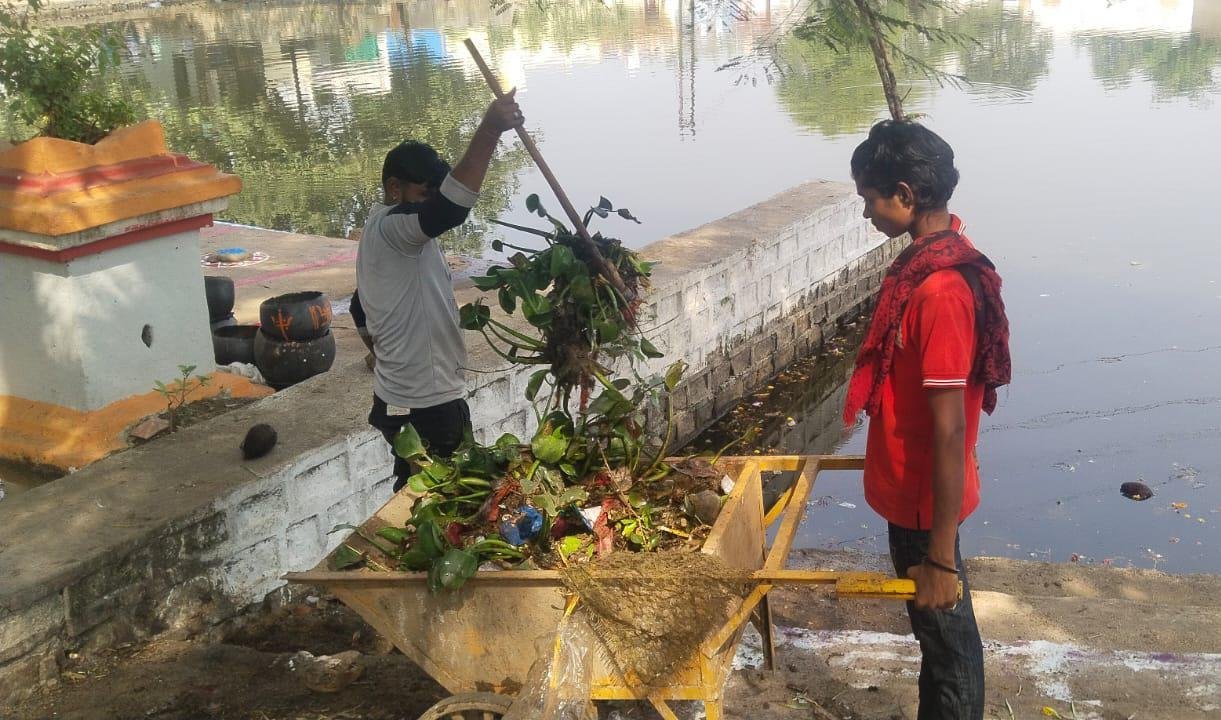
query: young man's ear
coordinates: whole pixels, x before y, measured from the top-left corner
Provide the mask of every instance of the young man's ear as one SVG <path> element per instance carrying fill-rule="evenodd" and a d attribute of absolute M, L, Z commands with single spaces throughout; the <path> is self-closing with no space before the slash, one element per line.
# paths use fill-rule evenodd
<path fill-rule="evenodd" d="M 895 196 L 902 206 L 906 208 L 914 208 L 915 204 L 915 194 L 910 185 L 903 181 L 899 181 L 896 186 Z"/>
<path fill-rule="evenodd" d="M 402 198 L 402 186 L 399 180 L 393 177 L 389 177 L 384 183 L 383 188 L 387 204 L 397 204 L 401 202 Z"/>

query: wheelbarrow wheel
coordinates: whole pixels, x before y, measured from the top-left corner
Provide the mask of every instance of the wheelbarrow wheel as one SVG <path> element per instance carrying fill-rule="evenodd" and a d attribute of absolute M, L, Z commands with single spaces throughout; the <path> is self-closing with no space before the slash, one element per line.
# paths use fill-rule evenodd
<path fill-rule="evenodd" d="M 513 701 L 511 697 L 490 693 L 464 693 L 449 697 L 428 709 L 418 720 L 498 720 L 507 713 Z"/>

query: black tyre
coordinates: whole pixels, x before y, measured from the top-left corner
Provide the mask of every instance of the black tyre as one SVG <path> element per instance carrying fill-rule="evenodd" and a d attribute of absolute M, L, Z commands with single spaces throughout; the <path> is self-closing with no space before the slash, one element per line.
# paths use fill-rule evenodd
<path fill-rule="evenodd" d="M 232 278 L 225 276 L 205 276 L 205 293 L 210 322 L 222 321 L 231 314 L 235 303 L 235 287 Z"/>
<path fill-rule="evenodd" d="M 264 332 L 257 333 L 254 340 L 254 362 L 269 385 L 277 389 L 282 389 L 329 370 L 335 360 L 336 346 L 332 333 L 328 330 L 322 337 L 305 341 L 284 341 L 271 336 Z"/>
<path fill-rule="evenodd" d="M 234 362 L 238 362 L 251 364 L 255 362 L 254 345 L 256 336 L 259 332 L 259 327 L 255 325 L 230 325 L 213 330 L 212 336 L 215 360 L 218 365 L 227 365 Z"/>
<path fill-rule="evenodd" d="M 264 301 L 260 306 L 260 322 L 263 332 L 272 338 L 288 341 L 307 341 L 322 337 L 329 332 L 332 315 L 332 308 L 329 299 L 324 293 L 317 291 L 308 291 L 277 296 Z"/>

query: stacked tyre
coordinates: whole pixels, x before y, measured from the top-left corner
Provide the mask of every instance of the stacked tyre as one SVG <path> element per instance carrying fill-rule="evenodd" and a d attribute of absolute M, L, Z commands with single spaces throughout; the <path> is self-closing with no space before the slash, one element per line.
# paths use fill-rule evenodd
<path fill-rule="evenodd" d="M 260 329 L 254 339 L 254 363 L 271 387 L 282 389 L 329 370 L 335 360 L 336 344 L 331 330 L 332 308 L 329 300 L 323 292 L 311 291 L 277 296 L 264 301 L 260 307 Z"/>
<path fill-rule="evenodd" d="M 233 326 L 236 322 L 232 312 L 235 300 L 235 287 L 232 279 L 225 276 L 205 276 L 205 293 L 209 316 L 210 325 L 213 331 L 221 327 Z"/>

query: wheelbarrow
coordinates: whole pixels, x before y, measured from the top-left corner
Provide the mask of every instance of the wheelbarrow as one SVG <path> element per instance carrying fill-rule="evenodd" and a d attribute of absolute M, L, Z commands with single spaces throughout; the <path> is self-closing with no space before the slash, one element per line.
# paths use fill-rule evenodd
<path fill-rule="evenodd" d="M 535 639 L 555 632 L 565 614 L 564 588 L 559 571 L 539 570 L 478 572 L 456 593 L 431 593 L 425 573 L 383 572 L 372 570 L 328 571 L 328 557 L 313 570 L 285 576 L 291 582 L 326 587 L 453 695 L 426 711 L 420 720 L 493 720 L 507 713 L 514 693 L 521 689 L 536 658 L 522 648 L 533 648 Z M 769 670 L 775 663 L 767 595 L 777 585 L 833 584 L 837 597 L 911 599 L 916 591 L 914 582 L 877 573 L 789 570 L 784 567 L 816 478 L 821 471 L 862 470 L 863 456 L 764 456 L 725 458 L 717 466 L 736 480 L 701 551 L 715 555 L 728 566 L 749 572 L 755 586 L 720 627 L 713 628 L 698 652 L 661 682 L 651 684 L 647 692 L 625 681 L 598 653 L 588 653 L 592 667 L 591 701 L 636 700 L 649 702 L 665 720 L 678 720 L 668 701 L 702 701 L 708 720 L 723 719 L 723 691 L 746 622 L 753 622 L 762 637 L 764 659 Z M 410 516 L 413 498 L 402 492 L 385 505 L 361 528 L 369 537 L 386 524 L 401 527 Z M 780 472 L 796 474 L 771 507 L 765 507 L 763 474 Z M 359 550 L 372 549 L 355 532 L 346 542 Z M 777 524 L 771 543 L 768 534 Z"/>

